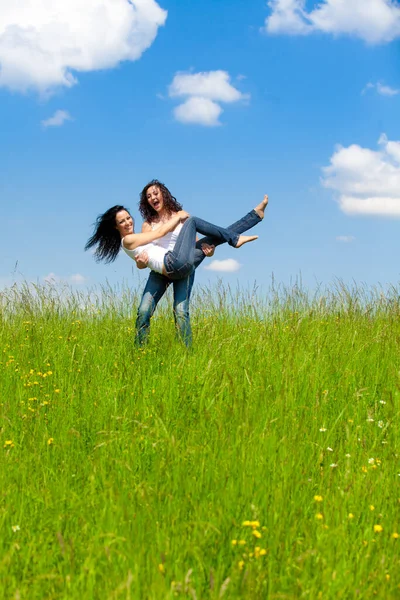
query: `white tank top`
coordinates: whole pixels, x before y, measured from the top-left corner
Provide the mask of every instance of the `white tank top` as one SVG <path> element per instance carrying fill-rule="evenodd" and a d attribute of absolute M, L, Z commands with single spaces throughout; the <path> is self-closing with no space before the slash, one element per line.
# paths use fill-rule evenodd
<path fill-rule="evenodd" d="M 123 240 L 122 238 L 121 245 L 126 254 L 133 259 L 139 255 L 142 251 L 146 251 L 149 257 L 148 266 L 151 270 L 161 274 L 163 273 L 164 258 L 167 250 L 153 243 L 145 244 L 147 245 L 140 246 L 132 250 L 128 249 L 124 246 Z"/>
<path fill-rule="evenodd" d="M 166 253 L 173 250 L 179 234 L 182 228 L 182 223 L 179 223 L 175 229 L 164 236 L 148 244 L 138 247 L 132 250 L 125 248 L 122 238 L 121 245 L 126 254 L 133 259 L 139 255 L 144 249 L 147 253 L 149 258 L 148 266 L 151 270 L 163 274 L 164 258 Z M 156 224 L 151 224 L 151 229 L 153 230 L 157 229 Z"/>
<path fill-rule="evenodd" d="M 153 244 L 154 244 L 163 248 L 167 251 L 171 251 L 174 249 L 177 239 L 182 228 L 182 223 L 179 223 L 175 229 L 164 236 L 154 241 Z M 151 228 L 153 231 L 157 229 L 156 224 L 152 223 Z"/>

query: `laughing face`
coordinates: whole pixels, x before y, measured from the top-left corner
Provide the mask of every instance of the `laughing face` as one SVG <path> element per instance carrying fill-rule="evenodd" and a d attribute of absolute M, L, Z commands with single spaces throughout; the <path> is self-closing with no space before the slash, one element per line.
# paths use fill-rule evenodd
<path fill-rule="evenodd" d="M 119 232 L 122 238 L 129 234 L 133 233 L 134 230 L 133 225 L 133 220 L 130 214 L 125 210 L 121 210 L 116 214 L 115 219 L 116 228 Z"/>
<path fill-rule="evenodd" d="M 149 204 L 157 213 L 161 212 L 164 206 L 163 196 L 161 191 L 159 187 L 154 185 L 149 187 L 146 193 L 146 197 Z"/>

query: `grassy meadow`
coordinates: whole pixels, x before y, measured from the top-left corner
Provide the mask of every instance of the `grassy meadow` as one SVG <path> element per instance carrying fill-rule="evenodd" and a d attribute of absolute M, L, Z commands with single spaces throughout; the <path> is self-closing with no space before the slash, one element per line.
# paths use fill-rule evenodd
<path fill-rule="evenodd" d="M 400 389 L 400 292 L 347 288 L 339 284 L 312 297 L 297 287 L 271 290 L 267 295 L 226 288 L 197 289 L 192 311 L 194 347 L 188 352 L 175 338 L 171 307 L 163 301 L 152 323 L 152 339 L 145 349 L 136 349 L 133 344 L 136 296 L 127 289 L 115 291 L 107 288 L 88 295 L 61 288 L 20 285 L 0 293 L 1 396 L 0 401 L 0 600 L 77 599 L 298 599 L 339 599 L 400 598 L 400 444 L 399 433 Z"/>

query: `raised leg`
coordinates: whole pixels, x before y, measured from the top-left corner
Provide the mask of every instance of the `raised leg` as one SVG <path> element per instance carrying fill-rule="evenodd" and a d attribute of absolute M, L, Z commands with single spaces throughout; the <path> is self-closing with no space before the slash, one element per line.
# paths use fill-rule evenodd
<path fill-rule="evenodd" d="M 252 210 L 246 215 L 226 228 L 228 230 L 239 235 L 247 231 L 262 221 L 263 217 L 263 212 L 261 209 L 261 203 L 256 208 Z M 220 245 L 224 242 L 217 238 L 210 236 L 206 236 L 197 241 L 196 243 L 194 259 L 194 267 L 197 268 L 205 258 L 205 256 L 201 248 L 201 244 L 205 243 L 216 246 Z"/>
<path fill-rule="evenodd" d="M 190 217 L 184 224 L 176 242 L 174 250 L 166 254 L 165 259 L 165 266 L 168 276 L 174 280 L 183 278 L 190 274 L 194 269 L 194 265 L 196 237 L 196 232 L 214 237 L 234 247 L 240 248 L 244 243 L 257 239 L 257 236 L 242 236 L 226 229 L 215 225 L 196 217 Z"/>

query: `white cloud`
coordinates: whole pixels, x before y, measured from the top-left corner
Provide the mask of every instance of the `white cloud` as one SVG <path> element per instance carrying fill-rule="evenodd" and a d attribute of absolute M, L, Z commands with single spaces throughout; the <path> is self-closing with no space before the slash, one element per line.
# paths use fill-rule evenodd
<path fill-rule="evenodd" d="M 186 101 L 174 108 L 174 115 L 177 120 L 183 123 L 194 123 L 206 126 L 215 126 L 220 125 L 219 117 L 223 111 L 220 103 L 232 103 L 249 99 L 249 95 L 244 94 L 234 87 L 230 82 L 230 77 L 228 73 L 221 70 L 216 71 L 193 73 L 177 73 L 169 87 L 168 91 L 170 98 L 181 97 L 186 97 Z"/>
<path fill-rule="evenodd" d="M 335 191 L 338 195 L 340 209 L 347 214 L 374 215 L 393 217 L 400 217 L 400 141 L 390 141 L 383 133 L 378 142 L 380 149 L 373 150 L 354 144 L 346 148 L 338 147 L 330 159 L 330 165 L 323 168 L 322 185 Z"/>
<path fill-rule="evenodd" d="M 230 83 L 230 77 L 228 73 L 219 69 L 218 71 L 202 72 L 193 74 L 189 73 L 177 73 L 169 87 L 169 93 L 170 97 L 192 96 L 207 98 L 211 100 L 229 103 L 244 99 L 248 97 L 235 88 Z"/>
<path fill-rule="evenodd" d="M 87 281 L 85 277 L 79 273 L 68 276 L 59 276 L 52 272 L 42 278 L 44 282 L 51 284 L 56 284 L 60 283 L 65 284 L 81 285 Z"/>
<path fill-rule="evenodd" d="M 306 34 L 311 33 L 312 27 L 306 20 L 304 8 L 305 0 L 269 0 L 268 5 L 272 11 L 270 16 L 266 19 L 265 28 L 267 32 L 275 34 L 284 33 L 293 35 L 300 34 Z"/>
<path fill-rule="evenodd" d="M 215 126 L 220 125 L 219 117 L 223 110 L 220 105 L 207 98 L 198 97 L 194 97 L 188 99 L 188 100 L 174 109 L 174 115 L 177 120 L 183 123 L 194 123 L 206 126 Z"/>
<path fill-rule="evenodd" d="M 52 117 L 49 118 L 41 121 L 42 126 L 46 128 L 49 127 L 56 127 L 61 126 L 63 125 L 65 121 L 72 120 L 71 116 L 70 115 L 67 111 L 61 110 L 57 110 Z"/>
<path fill-rule="evenodd" d="M 351 236 L 341 235 L 336 237 L 336 241 L 337 241 L 345 243 L 350 243 L 356 240 L 354 236 Z"/>
<path fill-rule="evenodd" d="M 70 276 L 69 279 L 70 282 L 78 285 L 79 284 L 83 284 L 86 280 L 86 278 L 82 275 L 78 273 Z"/>
<path fill-rule="evenodd" d="M 381 82 L 377 82 L 376 84 L 369 82 L 362 91 L 362 94 L 365 94 L 367 90 L 372 89 L 376 89 L 377 93 L 384 96 L 388 96 L 391 97 L 399 94 L 400 90 L 391 87 L 383 84 Z"/>
<path fill-rule="evenodd" d="M 208 265 L 203 269 L 218 272 L 235 272 L 239 270 L 241 266 L 239 262 L 233 259 L 228 259 L 224 260 L 214 260 Z"/>
<path fill-rule="evenodd" d="M 165 23 L 167 12 L 161 9 L 156 0 L 52 0 L 18 0 L 18 2 L 2 2 L 0 6 L 0 86 L 22 92 L 33 88 L 46 95 L 59 86 L 70 87 L 77 83 L 76 73 L 111 68 L 123 61 L 137 60 L 154 41 L 159 27 Z"/>
<path fill-rule="evenodd" d="M 315 32 L 322 32 L 335 35 L 343 34 L 358 37 L 371 44 L 390 42 L 400 36 L 400 8 L 396 0 L 323 0 L 311 10 L 306 10 L 306 0 L 269 0 L 268 5 L 271 9 L 271 15 L 266 19 L 265 30 L 269 33 L 277 34 L 282 33 L 293 35 L 306 35 Z"/>

